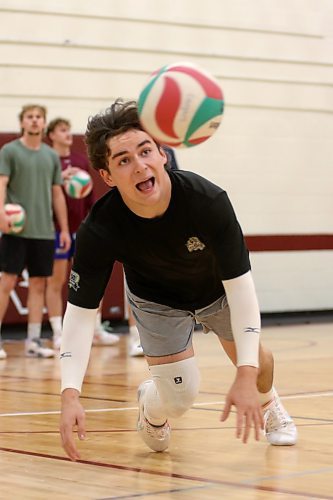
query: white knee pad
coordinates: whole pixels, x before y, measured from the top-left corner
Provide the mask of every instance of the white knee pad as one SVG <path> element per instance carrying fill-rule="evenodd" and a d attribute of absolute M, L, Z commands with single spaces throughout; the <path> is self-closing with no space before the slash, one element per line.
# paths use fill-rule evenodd
<path fill-rule="evenodd" d="M 200 375 L 194 356 L 181 361 L 159 365 L 153 365 L 149 367 L 153 379 L 156 385 L 157 391 L 164 409 L 168 417 L 179 417 L 191 407 L 199 391 L 200 379 Z"/>

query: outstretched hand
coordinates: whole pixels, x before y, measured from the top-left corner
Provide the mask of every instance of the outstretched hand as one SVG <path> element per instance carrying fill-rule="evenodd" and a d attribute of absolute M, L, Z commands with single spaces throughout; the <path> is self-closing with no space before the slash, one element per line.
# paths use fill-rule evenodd
<path fill-rule="evenodd" d="M 261 431 L 264 427 L 264 423 L 261 405 L 260 406 L 256 384 L 257 369 L 250 366 L 243 366 L 238 368 L 237 375 L 235 380 L 227 395 L 224 410 L 221 417 L 221 421 L 225 422 L 230 413 L 232 405 L 236 407 L 237 414 L 236 421 L 236 437 L 242 439 L 243 443 L 247 442 L 252 428 L 254 429 L 255 439 L 259 440 Z"/>
<path fill-rule="evenodd" d="M 75 461 L 81 459 L 75 443 L 73 431 L 76 427 L 79 440 L 84 440 L 86 435 L 85 428 L 85 412 L 79 400 L 79 393 L 74 389 L 66 389 L 62 395 L 62 403 L 60 425 L 60 429 L 62 445 L 67 454 L 71 460 Z"/>

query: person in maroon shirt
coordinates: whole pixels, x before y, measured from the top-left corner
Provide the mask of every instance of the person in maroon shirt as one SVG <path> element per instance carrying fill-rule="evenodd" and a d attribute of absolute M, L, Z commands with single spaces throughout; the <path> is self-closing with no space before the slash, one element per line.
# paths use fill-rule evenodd
<path fill-rule="evenodd" d="M 59 243 L 59 227 L 55 220 L 56 235 L 53 271 L 52 277 L 48 277 L 46 291 L 46 303 L 50 322 L 53 334 L 53 342 L 55 348 L 60 348 L 63 310 L 62 291 L 67 277 L 68 269 L 68 262 L 70 262 L 74 253 L 76 234 L 81 223 L 88 213 L 95 201 L 93 191 L 85 197 L 80 199 L 72 198 L 65 193 L 68 213 L 69 231 L 71 236 L 72 242 L 71 248 L 67 251 L 63 250 Z M 64 118 L 56 118 L 49 123 L 46 133 L 50 141 L 53 148 L 58 154 L 60 158 L 62 170 L 62 176 L 64 180 L 68 178 L 79 170 L 89 171 L 89 163 L 87 158 L 83 155 L 71 150 L 73 140 L 70 121 Z M 97 316 L 94 340 L 94 345 L 113 345 L 119 341 L 119 337 L 104 330 L 101 323 L 101 311 Z"/>

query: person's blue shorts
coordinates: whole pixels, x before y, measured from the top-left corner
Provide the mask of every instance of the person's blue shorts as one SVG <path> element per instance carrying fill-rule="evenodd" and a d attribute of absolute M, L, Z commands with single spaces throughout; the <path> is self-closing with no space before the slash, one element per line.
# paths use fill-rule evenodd
<path fill-rule="evenodd" d="M 68 251 L 64 251 L 60 245 L 60 233 L 56 232 L 55 240 L 54 245 L 54 258 L 55 260 L 64 259 L 68 260 L 72 259 L 73 255 L 74 255 L 75 247 L 76 233 L 72 233 L 71 236 L 71 240 L 72 242 L 70 247 Z"/>

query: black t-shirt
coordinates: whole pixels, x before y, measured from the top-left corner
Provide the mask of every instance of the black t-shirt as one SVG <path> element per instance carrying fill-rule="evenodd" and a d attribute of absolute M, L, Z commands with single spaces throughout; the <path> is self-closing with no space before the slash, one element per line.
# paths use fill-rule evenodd
<path fill-rule="evenodd" d="M 116 260 L 123 264 L 127 282 L 130 290 L 140 298 L 167 305 L 174 308 L 193 311 L 205 307 L 225 293 L 221 280 L 228 280 L 240 276 L 250 270 L 250 263 L 242 232 L 231 204 L 225 191 L 202 177 L 191 172 L 178 170 L 169 172 L 172 187 L 170 204 L 166 212 L 161 217 L 150 219 L 140 217 L 131 212 L 124 203 L 117 189 L 113 189 L 96 202 L 86 220 L 81 224 L 77 237 L 73 268 L 69 284 L 69 303 L 86 308 L 97 308 L 103 295 Z"/>

